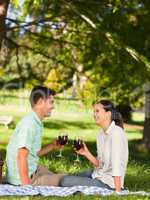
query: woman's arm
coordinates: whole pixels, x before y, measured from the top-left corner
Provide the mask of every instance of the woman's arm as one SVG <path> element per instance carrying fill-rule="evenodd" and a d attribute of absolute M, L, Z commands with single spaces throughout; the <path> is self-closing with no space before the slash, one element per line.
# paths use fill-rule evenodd
<path fill-rule="evenodd" d="M 126 149 L 125 149 L 126 147 L 124 143 L 124 136 L 121 131 L 116 130 L 112 135 L 112 140 L 111 145 L 112 143 L 111 151 L 112 155 L 111 153 L 112 172 L 112 175 L 114 179 L 114 183 L 115 189 L 116 192 L 120 192 L 122 187 L 121 180 L 122 175 L 125 172 L 123 166 L 125 163 Z"/>
<path fill-rule="evenodd" d="M 84 142 L 84 147 L 82 148 L 78 151 L 76 151 L 77 153 L 86 157 L 95 167 L 99 167 L 101 163 L 96 157 L 91 154 L 93 153 L 90 152 Z"/>
<path fill-rule="evenodd" d="M 94 157 L 96 156 L 94 156 L 89 152 L 88 151 L 86 155 L 85 153 L 85 157 L 96 167 L 99 167 L 100 163 L 101 162 Z"/>

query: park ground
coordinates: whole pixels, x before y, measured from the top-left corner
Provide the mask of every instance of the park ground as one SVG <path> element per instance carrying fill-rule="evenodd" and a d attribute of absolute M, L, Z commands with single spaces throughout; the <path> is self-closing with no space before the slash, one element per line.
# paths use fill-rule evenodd
<path fill-rule="evenodd" d="M 41 164 L 45 165 L 49 170 L 56 172 L 67 172 L 72 173 L 88 169 L 92 167 L 87 160 L 80 156 L 80 163 L 75 162 L 76 155 L 73 150 L 72 146 L 72 142 L 75 137 L 80 137 L 84 140 L 91 151 L 96 155 L 96 148 L 95 141 L 96 135 L 99 131 L 98 127 L 95 124 L 93 118 L 92 107 L 82 105 L 80 101 L 76 100 L 71 100 L 67 99 L 57 98 L 55 104 L 55 108 L 53 112 L 51 117 L 44 120 L 44 127 L 42 144 L 44 145 L 49 143 L 61 133 L 67 132 L 69 136 L 69 144 L 64 148 L 63 153 L 63 158 L 57 158 L 58 151 L 51 152 L 40 160 Z M 134 112 L 132 116 L 132 122 L 125 124 L 125 128 L 129 142 L 129 149 L 130 153 L 129 160 L 125 181 L 125 187 L 132 191 L 142 190 L 150 192 L 150 154 L 144 147 L 141 142 L 143 128 L 144 114 L 140 112 Z M 13 122 L 8 129 L 3 125 L 0 125 L 0 153 L 3 159 L 5 159 L 6 149 L 7 144 L 9 139 L 16 124 L 30 109 L 29 103 L 27 98 L 28 94 L 24 96 L 15 92 L 13 93 L 11 92 L 1 96 L 0 101 L 0 115 L 13 116 Z M 130 196 L 118 197 L 114 195 L 108 197 L 94 196 L 87 196 L 80 194 L 75 195 L 63 198 L 66 200 L 75 200 L 79 199 L 84 200 L 95 200 L 106 199 L 110 200 L 119 199 L 133 199 L 141 199 L 145 200 L 150 199 L 150 197 L 142 196 Z M 0 197 L 0 199 L 17 199 L 28 200 L 33 199 L 37 200 L 42 199 L 48 200 L 49 199 L 57 200 L 62 199 L 61 197 L 46 197 L 37 196 L 33 197 Z M 5 174 L 5 164 L 3 170 Z"/>

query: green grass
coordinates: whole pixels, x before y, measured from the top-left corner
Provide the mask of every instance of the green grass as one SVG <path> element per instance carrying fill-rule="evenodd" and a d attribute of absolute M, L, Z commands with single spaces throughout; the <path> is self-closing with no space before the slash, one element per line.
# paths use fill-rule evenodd
<path fill-rule="evenodd" d="M 96 148 L 95 141 L 96 135 L 99 131 L 98 127 L 95 125 L 92 114 L 92 110 L 85 107 L 78 101 L 67 100 L 63 100 L 57 99 L 54 112 L 53 111 L 52 116 L 44 121 L 43 141 L 43 145 L 47 144 L 50 142 L 62 132 L 66 132 L 69 134 L 70 142 L 64 149 L 63 152 L 64 157 L 60 159 L 55 156 L 59 153 L 56 151 L 52 152 L 47 155 L 40 160 L 40 164 L 41 163 L 51 170 L 55 172 L 67 172 L 72 173 L 84 170 L 92 167 L 86 159 L 80 156 L 80 163 L 74 163 L 75 155 L 72 146 L 72 141 L 75 136 L 79 136 L 83 138 L 87 144 L 90 150 L 96 155 Z M 125 184 L 126 188 L 133 191 L 140 190 L 150 191 L 150 156 L 143 146 L 140 142 L 140 140 L 142 137 L 142 131 L 143 115 L 135 113 L 133 117 L 134 120 L 132 124 L 126 124 L 125 127 L 129 141 L 129 148 L 130 154 L 128 167 L 126 175 Z M 5 98 L 0 99 L 0 115 L 11 115 L 14 117 L 14 121 L 8 130 L 2 125 L 0 125 L 0 153 L 3 158 L 5 158 L 6 150 L 6 146 L 13 130 L 15 126 L 21 117 L 25 115 L 29 110 L 29 104 L 27 98 L 27 92 L 24 96 L 20 92 L 21 99 L 15 97 L 19 93 L 13 93 L 9 96 L 9 92 Z M 145 200 L 150 199 L 150 197 L 138 196 L 134 196 L 118 197 L 113 195 L 108 197 L 92 196 L 85 196 L 81 194 L 70 196 L 62 199 L 68 200 L 75 199 L 73 200 L 79 199 L 84 200 L 93 199 L 97 200 L 104 199 L 112 200 L 117 199 L 141 199 Z M 37 196 L 35 197 L 1 197 L 0 199 L 25 199 L 23 200 L 32 199 L 56 199 L 58 200 L 63 198 L 59 197 L 45 197 Z M 5 172 L 5 166 L 4 169 Z"/>
<path fill-rule="evenodd" d="M 120 197 L 120 196 L 118 197 L 114 195 L 105 197 L 101 197 L 97 195 L 98 196 L 85 196 L 81 194 L 77 194 L 79 195 L 74 195 L 67 197 L 43 197 L 39 196 L 33 197 L 3 197 L 4 200 L 6 199 L 17 200 L 33 200 L 31 199 L 40 200 L 42 199 L 47 200 L 63 200 L 61 199 L 70 200 L 84 200 L 82 199 L 91 200 L 123 200 L 121 199 L 126 200 L 149 200 L 150 198 L 145 196 L 146 197 L 142 196 L 144 197 L 135 196 L 131 195 L 127 197 L 128 196 L 124 197 Z"/>

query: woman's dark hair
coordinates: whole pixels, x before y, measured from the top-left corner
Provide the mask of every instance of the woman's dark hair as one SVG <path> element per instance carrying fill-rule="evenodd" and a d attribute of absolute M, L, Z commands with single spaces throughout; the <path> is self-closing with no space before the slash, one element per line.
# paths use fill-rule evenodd
<path fill-rule="evenodd" d="M 102 104 L 105 111 L 111 111 L 111 120 L 116 122 L 114 123 L 122 128 L 124 128 L 123 125 L 123 119 L 121 113 L 118 112 L 111 101 L 107 100 L 102 100 L 94 102 L 94 105 L 98 104 Z"/>
<path fill-rule="evenodd" d="M 40 98 L 45 99 L 45 100 L 49 98 L 49 96 L 53 96 L 57 93 L 55 91 L 46 87 L 40 86 L 35 86 L 32 90 L 30 96 L 29 101 L 30 99 L 31 106 L 34 106 Z"/>

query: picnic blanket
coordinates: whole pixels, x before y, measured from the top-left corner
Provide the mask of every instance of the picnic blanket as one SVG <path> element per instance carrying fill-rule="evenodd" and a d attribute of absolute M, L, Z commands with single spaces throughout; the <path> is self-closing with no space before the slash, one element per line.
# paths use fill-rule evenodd
<path fill-rule="evenodd" d="M 105 196 L 114 194 L 114 191 L 98 187 L 79 186 L 67 187 L 63 187 L 45 186 L 33 186 L 29 185 L 25 186 L 15 186 L 7 184 L 1 184 L 0 187 L 0 196 L 6 196 L 10 195 L 19 196 L 27 196 L 31 195 L 31 196 L 35 195 L 50 196 L 59 196 L 63 197 L 67 196 L 80 192 L 86 195 L 98 195 Z M 150 195 L 150 192 L 139 191 L 137 192 L 129 192 L 128 190 L 124 190 L 121 192 L 117 193 L 117 195 L 146 195 L 146 196 Z"/>

